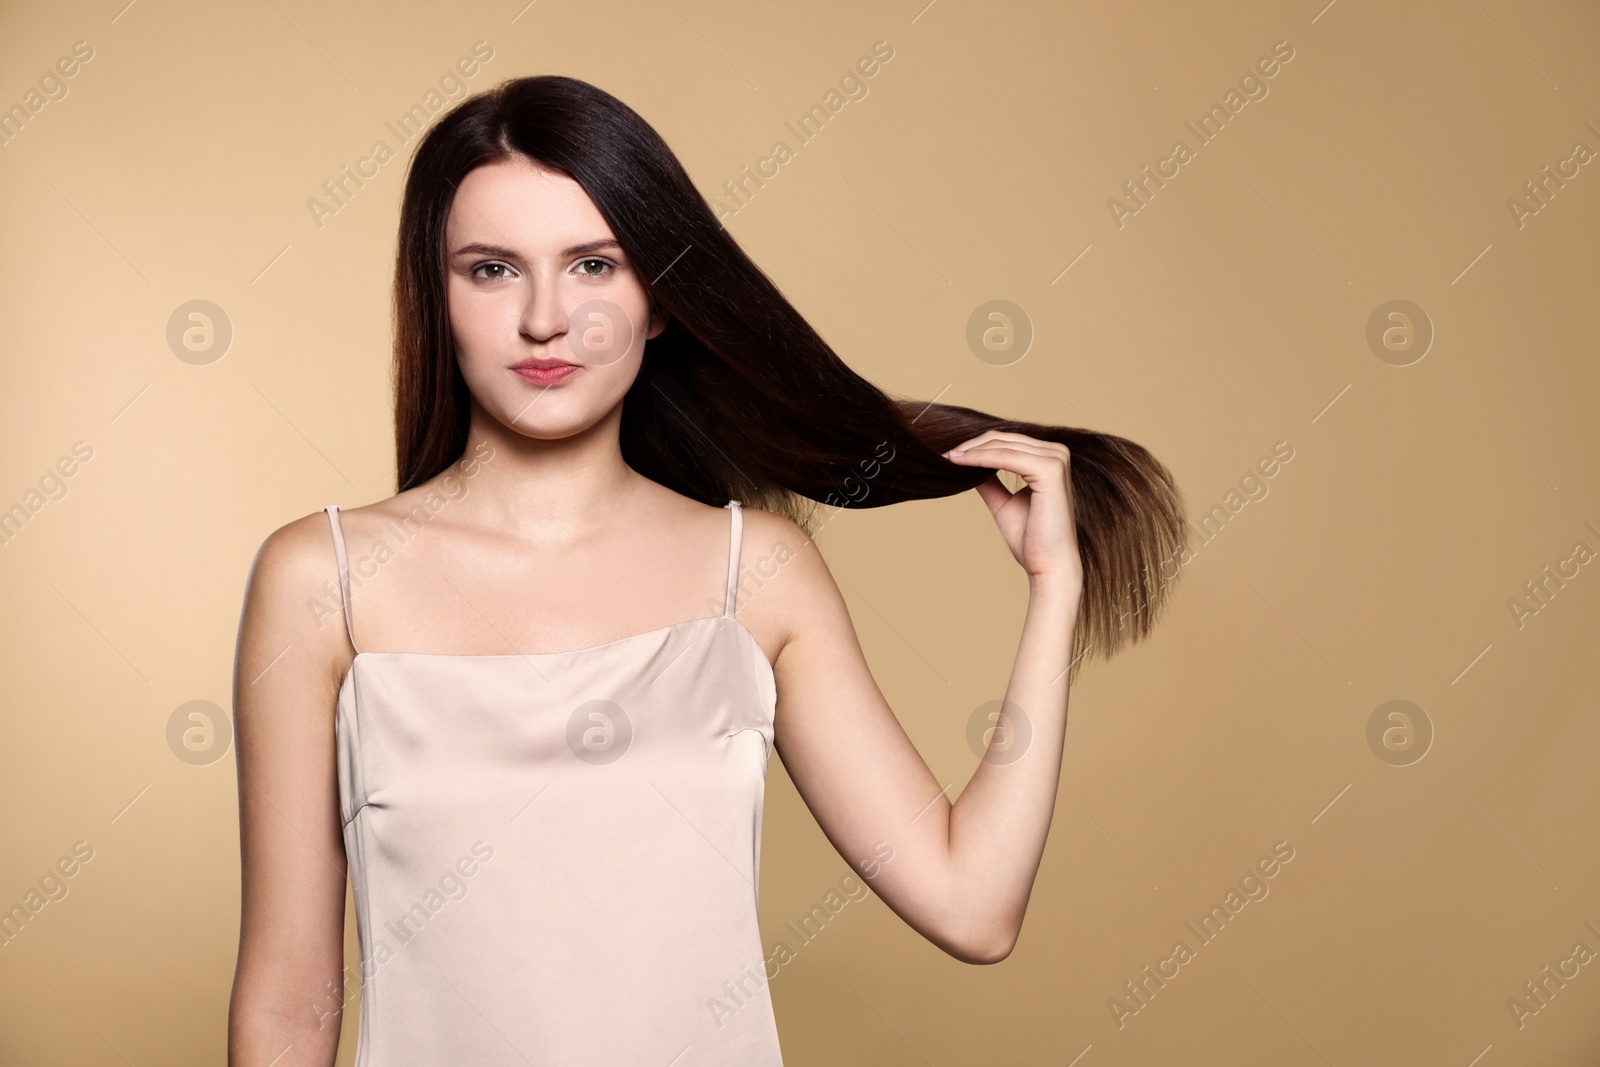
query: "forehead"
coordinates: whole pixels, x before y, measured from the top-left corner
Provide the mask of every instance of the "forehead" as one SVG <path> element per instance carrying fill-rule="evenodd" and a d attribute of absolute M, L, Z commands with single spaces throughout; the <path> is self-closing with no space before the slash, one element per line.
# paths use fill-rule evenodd
<path fill-rule="evenodd" d="M 460 182 L 446 222 L 446 241 L 451 247 L 470 242 L 494 243 L 534 252 L 556 251 L 577 243 L 615 236 L 582 186 L 568 176 L 543 167 L 520 155 L 507 159 L 475 168 Z"/>

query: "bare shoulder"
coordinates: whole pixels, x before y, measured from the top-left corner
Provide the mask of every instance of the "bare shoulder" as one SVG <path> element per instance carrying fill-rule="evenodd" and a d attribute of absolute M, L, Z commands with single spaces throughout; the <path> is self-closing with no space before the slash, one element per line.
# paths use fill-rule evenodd
<path fill-rule="evenodd" d="M 849 627 L 849 617 L 837 585 L 815 541 L 804 528 L 782 515 L 747 506 L 739 570 L 739 613 L 776 659 L 801 635 L 841 623 Z"/>
<path fill-rule="evenodd" d="M 341 659 L 348 660 L 333 539 L 328 515 L 320 510 L 296 519 L 271 532 L 259 546 L 249 570 L 239 632 L 239 667 L 249 678 L 272 663 L 287 649 L 314 651 L 319 662 L 331 670 L 339 670 Z M 337 628 L 327 625 L 329 618 L 340 620 Z"/>
<path fill-rule="evenodd" d="M 335 561 L 330 518 L 324 511 L 317 511 L 287 523 L 270 533 L 259 547 L 251 567 L 250 584 L 252 595 L 263 593 L 302 592 L 318 588 L 329 575 Z"/>

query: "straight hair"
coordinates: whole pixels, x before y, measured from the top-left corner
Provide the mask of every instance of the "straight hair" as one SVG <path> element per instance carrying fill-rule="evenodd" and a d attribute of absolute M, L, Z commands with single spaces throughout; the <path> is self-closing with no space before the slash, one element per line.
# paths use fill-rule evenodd
<path fill-rule="evenodd" d="M 446 223 L 458 185 L 476 167 L 520 157 L 567 176 L 583 187 L 640 275 L 654 309 L 669 316 L 663 332 L 647 342 L 641 368 L 623 403 L 619 446 L 631 469 L 687 497 L 719 506 L 732 498 L 786 516 L 808 530 L 818 505 L 860 509 L 954 495 L 988 480 L 994 470 L 957 465 L 941 453 L 990 429 L 1062 443 L 1070 451 L 1070 486 L 1084 581 L 1070 661 L 1073 667 L 1090 651 L 1104 657 L 1147 635 L 1164 606 L 1187 540 L 1181 497 L 1168 471 L 1145 447 L 1109 433 L 1002 418 L 974 409 L 889 394 L 848 367 L 727 232 L 657 131 L 621 100 L 579 79 L 550 75 L 511 79 L 462 101 L 427 131 L 408 166 L 403 194 L 393 290 L 395 422 L 398 490 L 405 492 L 438 474 L 464 455 L 471 400 L 457 360 L 446 300 Z"/>

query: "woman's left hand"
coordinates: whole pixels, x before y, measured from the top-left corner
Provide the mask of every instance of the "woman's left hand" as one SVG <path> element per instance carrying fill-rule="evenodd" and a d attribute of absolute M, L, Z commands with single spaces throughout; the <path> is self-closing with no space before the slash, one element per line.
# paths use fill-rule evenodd
<path fill-rule="evenodd" d="M 990 509 L 1004 540 L 1033 583 L 1043 579 L 1062 582 L 1081 590 L 1082 573 L 1071 490 L 1070 453 L 1065 445 L 1008 432 L 991 430 L 962 443 L 943 455 L 956 464 L 1007 470 L 1019 475 L 1026 484 L 1013 494 L 995 474 L 975 488 Z"/>

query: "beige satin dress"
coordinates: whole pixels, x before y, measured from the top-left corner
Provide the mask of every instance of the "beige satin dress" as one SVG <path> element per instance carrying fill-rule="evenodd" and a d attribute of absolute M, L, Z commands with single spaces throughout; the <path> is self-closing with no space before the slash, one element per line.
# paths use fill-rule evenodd
<path fill-rule="evenodd" d="M 782 1064 L 757 919 L 759 857 L 765 777 L 772 749 L 776 683 L 765 652 L 735 614 L 742 510 L 730 500 L 730 546 L 724 611 L 579 650 L 545 654 L 465 655 L 358 651 L 337 697 L 336 733 L 340 811 L 360 942 L 360 1016 L 356 1067 L 490 1067 L 533 1064 L 686 1067 Z M 349 564 L 337 507 L 328 507 L 347 626 L 354 646 Z"/>

